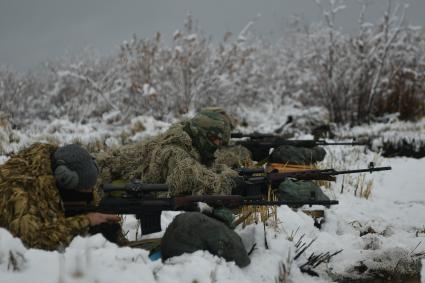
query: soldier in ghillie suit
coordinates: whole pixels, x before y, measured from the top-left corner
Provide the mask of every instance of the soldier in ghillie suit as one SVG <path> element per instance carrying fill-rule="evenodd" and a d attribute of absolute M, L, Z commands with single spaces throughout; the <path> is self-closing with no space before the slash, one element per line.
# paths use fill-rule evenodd
<path fill-rule="evenodd" d="M 98 169 L 93 159 L 87 151 L 78 145 L 67 145 L 60 148 L 54 145 L 37 143 L 13 156 L 4 164 L 0 166 L 0 227 L 6 228 L 15 236 L 20 237 L 27 248 L 36 248 L 52 250 L 68 245 L 75 236 L 87 233 L 90 227 L 109 222 L 117 222 L 121 219 L 118 216 L 98 213 L 91 213 L 70 217 L 65 217 L 62 202 L 66 198 L 82 194 L 88 197 L 96 182 L 98 175 Z"/>
<path fill-rule="evenodd" d="M 283 145 L 274 150 L 267 159 L 269 167 L 282 170 L 306 170 L 310 169 L 318 162 L 323 160 L 327 152 L 321 147 L 306 148 L 287 145 Z M 330 200 L 322 191 L 318 185 L 313 182 L 307 181 L 299 181 L 287 180 L 281 183 L 277 192 L 280 199 L 291 201 L 297 201 L 308 200 L 313 197 L 317 200 Z M 232 145 L 226 144 L 215 152 L 215 164 L 224 164 L 232 168 L 249 167 L 253 167 L 254 163 L 250 151 L 246 148 L 240 145 Z M 216 112 L 223 120 L 227 122 L 232 131 L 236 126 L 236 120 L 229 116 L 222 108 L 216 107 L 210 107 L 201 109 L 200 113 Z"/>
<path fill-rule="evenodd" d="M 97 158 L 101 173 L 101 182 L 110 182 L 116 180 L 125 180 L 138 179 L 145 183 L 166 183 L 170 186 L 169 196 L 183 195 L 220 194 L 231 194 L 232 190 L 236 185 L 234 180 L 238 174 L 223 164 L 213 164 L 215 151 L 223 145 L 228 143 L 230 136 L 230 126 L 220 113 L 209 111 L 205 111 L 197 114 L 194 118 L 182 121 L 173 125 L 164 133 L 135 144 L 127 145 L 111 151 L 100 153 Z M 234 218 L 231 212 L 224 209 L 215 209 L 207 216 L 198 212 L 184 213 L 176 217 L 167 229 L 160 245 L 163 260 L 186 253 L 190 253 L 199 250 L 206 250 L 227 260 L 234 261 L 241 267 L 249 264 L 249 258 L 240 238 L 229 226 Z M 159 247 L 152 246 L 148 248 L 154 254 Z M 137 246 L 144 248 L 143 244 Z"/>
<path fill-rule="evenodd" d="M 193 194 L 191 195 L 212 194 L 230 194 L 232 189 L 235 184 L 232 177 L 238 174 L 226 166 L 212 166 L 215 151 L 221 146 L 228 143 L 230 135 L 230 127 L 217 112 L 206 112 L 197 114 L 194 118 L 182 121 L 171 126 L 166 132 L 138 143 L 127 145 L 111 151 L 98 154 L 96 158 L 101 169 L 101 176 L 102 182 L 110 182 L 116 180 L 127 180 L 138 179 L 146 183 L 165 183 L 170 185 L 170 196 Z"/>
<path fill-rule="evenodd" d="M 252 158 L 251 152 L 246 148 L 242 146 L 238 145 L 229 145 L 230 137 L 230 132 L 236 127 L 237 123 L 236 119 L 227 114 L 227 113 L 223 108 L 219 107 L 206 107 L 201 109 L 199 113 L 214 113 L 218 114 L 221 119 L 226 123 L 230 129 L 229 132 L 229 137 L 225 138 L 226 143 L 215 151 L 214 156 L 214 162 L 215 166 L 225 165 L 231 168 L 250 167 L 254 165 Z"/>

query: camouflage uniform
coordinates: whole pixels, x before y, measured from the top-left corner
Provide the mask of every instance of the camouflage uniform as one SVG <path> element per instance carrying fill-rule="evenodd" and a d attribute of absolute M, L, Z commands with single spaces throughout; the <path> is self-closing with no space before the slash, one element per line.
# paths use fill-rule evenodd
<path fill-rule="evenodd" d="M 214 155 L 215 159 L 214 162 L 215 166 L 223 164 L 231 168 L 250 167 L 254 166 L 251 152 L 246 148 L 240 145 L 231 145 L 227 142 L 221 147 L 215 151 Z M 236 126 L 237 122 L 234 118 L 227 114 L 223 108 L 219 107 L 205 107 L 200 110 L 200 113 L 209 113 L 211 112 L 219 114 L 219 117 L 228 125 L 229 129 L 228 134 L 225 139 L 225 141 L 230 141 L 230 133 Z"/>
<path fill-rule="evenodd" d="M 68 245 L 75 235 L 86 233 L 89 227 L 89 219 L 84 215 L 72 217 L 65 217 L 59 192 L 52 173 L 51 162 L 51 156 L 57 150 L 56 146 L 37 143 L 22 151 L 15 155 L 3 165 L 0 165 L 0 227 L 6 228 L 15 236 L 20 237 L 23 242 L 27 247 L 53 250 L 62 245 Z"/>
<path fill-rule="evenodd" d="M 207 168 L 204 164 L 200 150 L 204 145 L 201 138 L 196 142 L 191 136 L 200 136 L 205 133 L 199 132 L 188 134 L 195 129 L 191 125 L 190 119 L 173 125 L 164 133 L 141 142 L 124 146 L 112 151 L 98 154 L 96 157 L 101 173 L 102 182 L 110 182 L 114 180 L 124 180 L 139 179 L 147 183 L 167 183 L 170 187 L 170 196 L 186 194 L 200 195 L 203 194 L 230 194 L 234 183 L 230 176 L 237 176 L 236 172 L 224 166 L 217 166 L 214 168 Z M 220 130 L 215 133 L 219 134 Z"/>
<path fill-rule="evenodd" d="M 215 159 L 215 164 L 224 164 L 231 168 L 250 167 L 254 167 L 254 163 L 252 159 L 251 152 L 247 148 L 240 145 L 235 145 L 233 146 L 224 146 L 219 149 L 214 153 Z"/>

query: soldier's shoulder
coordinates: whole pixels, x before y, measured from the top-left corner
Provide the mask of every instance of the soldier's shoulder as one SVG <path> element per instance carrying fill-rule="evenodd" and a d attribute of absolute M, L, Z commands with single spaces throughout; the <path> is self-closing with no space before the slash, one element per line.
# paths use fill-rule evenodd
<path fill-rule="evenodd" d="M 7 169 L 11 174 L 34 175 L 40 176 L 41 175 L 48 175 L 52 173 L 51 164 L 51 157 L 58 147 L 56 145 L 44 143 L 35 143 L 11 156 L 11 158 L 2 166 Z"/>
<path fill-rule="evenodd" d="M 41 143 L 37 142 L 32 144 L 16 153 L 15 155 L 12 155 L 12 159 L 14 157 L 31 157 L 39 155 L 48 155 L 50 156 L 53 152 L 57 150 L 58 146 L 59 145 L 48 143 Z"/>
<path fill-rule="evenodd" d="M 176 123 L 170 126 L 170 127 L 167 131 L 160 135 L 158 137 L 159 142 L 163 145 L 174 145 L 183 147 L 190 150 L 192 147 L 192 140 L 188 133 L 184 130 L 184 129 L 186 125 L 186 121 L 181 121 L 183 122 Z"/>

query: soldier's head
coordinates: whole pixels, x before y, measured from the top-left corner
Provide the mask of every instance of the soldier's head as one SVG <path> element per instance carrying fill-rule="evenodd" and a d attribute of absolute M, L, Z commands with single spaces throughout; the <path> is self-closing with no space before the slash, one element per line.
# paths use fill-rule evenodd
<path fill-rule="evenodd" d="M 222 115 L 216 112 L 210 111 L 204 111 L 199 113 L 189 121 L 190 130 L 190 134 L 193 141 L 193 145 L 197 148 L 201 155 L 204 160 L 212 160 L 215 152 L 220 146 L 228 144 L 230 136 L 230 131 L 229 124 L 223 119 Z"/>
<path fill-rule="evenodd" d="M 228 124 L 230 131 L 234 130 L 237 124 L 237 120 L 233 117 L 228 114 L 223 108 L 219 107 L 205 107 L 201 109 L 199 113 L 210 112 L 218 113 L 220 115 L 219 117 Z"/>
<path fill-rule="evenodd" d="M 210 113 L 214 113 L 218 114 L 217 119 L 220 119 L 227 124 L 228 130 L 225 131 L 225 135 L 223 142 L 224 145 L 227 145 L 230 140 L 230 135 L 231 131 L 235 128 L 237 123 L 236 119 L 235 119 L 229 115 L 227 113 L 223 108 L 219 107 L 205 107 L 201 109 L 199 113 L 206 113 L 207 115 Z"/>
<path fill-rule="evenodd" d="M 52 164 L 53 170 L 57 185 L 60 190 L 91 191 L 96 184 L 99 171 L 96 163 L 93 157 L 82 147 L 76 144 L 70 144 L 58 148 L 54 154 L 53 153 Z"/>

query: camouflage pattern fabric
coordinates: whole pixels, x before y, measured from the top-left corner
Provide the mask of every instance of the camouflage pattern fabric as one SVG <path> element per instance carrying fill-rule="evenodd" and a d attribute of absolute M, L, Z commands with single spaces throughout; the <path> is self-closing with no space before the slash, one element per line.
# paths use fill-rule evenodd
<path fill-rule="evenodd" d="M 271 154 L 269 158 L 269 162 L 274 163 L 279 163 L 300 164 L 313 164 L 324 159 L 326 152 L 323 148 L 319 147 L 310 148 L 300 147 L 285 145 L 286 146 L 281 146 L 274 150 Z"/>
<path fill-rule="evenodd" d="M 319 186 L 314 183 L 310 181 L 298 181 L 286 180 L 279 185 L 278 192 L 278 196 L 279 200 L 292 201 L 298 201 L 321 200 L 326 200 L 326 201 L 330 200 L 322 191 Z"/>
<path fill-rule="evenodd" d="M 244 267 L 250 264 L 250 260 L 241 239 L 238 234 L 231 229 L 222 222 L 198 212 L 186 212 L 175 217 L 173 221 L 168 227 L 161 241 L 161 247 L 162 261 L 172 257 L 181 255 L 184 253 L 192 253 L 198 250 L 205 250 L 214 255 L 222 257 L 227 261 L 234 261 L 240 267 Z"/>
<path fill-rule="evenodd" d="M 253 167 L 254 163 L 252 159 L 251 152 L 246 148 L 240 145 L 233 146 L 225 146 L 220 148 L 214 153 L 215 159 L 214 164 L 224 164 L 231 168 L 249 167 Z"/>
<path fill-rule="evenodd" d="M 214 119 L 220 119 L 228 126 L 224 132 L 225 134 L 223 146 L 217 149 L 214 153 L 214 165 L 224 164 L 231 168 L 250 167 L 254 165 L 252 159 L 252 155 L 250 151 L 246 148 L 242 146 L 238 145 L 229 145 L 231 131 L 236 127 L 236 120 L 226 113 L 224 109 L 220 107 L 205 107 L 200 110 L 199 114 L 211 115 L 215 114 Z"/>
<path fill-rule="evenodd" d="M 75 235 L 87 233 L 89 226 L 89 219 L 83 215 L 72 217 L 65 217 L 59 192 L 56 186 L 51 167 L 51 155 L 56 151 L 57 147 L 49 144 L 39 144 L 37 143 L 13 156 L 4 164 L 0 166 L 0 226 L 6 228 L 15 236 L 20 237 L 23 242 L 27 247 L 53 250 L 61 246 L 67 246 Z"/>
<path fill-rule="evenodd" d="M 199 113 L 211 113 L 211 112 L 219 114 L 221 119 L 226 122 L 229 127 L 229 137 L 225 140 L 230 140 L 230 132 L 235 129 L 235 128 L 237 124 L 237 120 L 232 117 L 229 115 L 227 113 L 223 108 L 219 107 L 205 107 L 201 109 Z"/>
<path fill-rule="evenodd" d="M 189 120 L 185 130 L 190 136 L 193 144 L 200 153 L 204 163 L 211 162 L 214 158 L 213 154 L 217 150 L 219 146 L 213 142 L 214 139 L 218 139 L 222 145 L 228 145 L 230 138 L 230 125 L 223 117 L 220 113 L 216 112 L 209 111 L 205 111 L 197 114 L 196 116 Z"/>
<path fill-rule="evenodd" d="M 126 180 L 139 179 L 144 182 L 149 183 L 167 183 L 170 187 L 170 196 L 189 194 L 197 195 L 208 194 L 230 194 L 234 183 L 231 178 L 231 175 L 236 176 L 236 172 L 222 166 L 215 168 L 208 168 L 201 164 L 201 157 L 199 152 L 192 144 L 191 136 L 184 130 L 188 127 L 187 120 L 173 125 L 164 133 L 141 142 L 124 146 L 108 152 L 104 152 L 97 155 L 96 159 L 101 172 L 101 181 L 105 183 L 115 180 Z"/>

